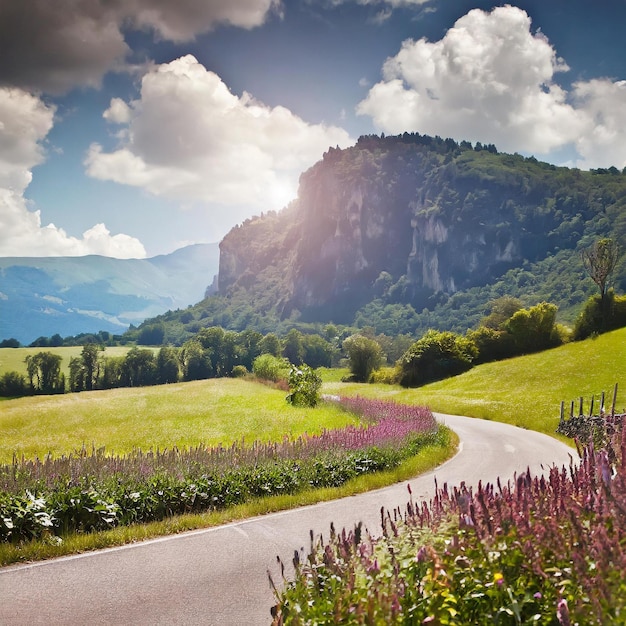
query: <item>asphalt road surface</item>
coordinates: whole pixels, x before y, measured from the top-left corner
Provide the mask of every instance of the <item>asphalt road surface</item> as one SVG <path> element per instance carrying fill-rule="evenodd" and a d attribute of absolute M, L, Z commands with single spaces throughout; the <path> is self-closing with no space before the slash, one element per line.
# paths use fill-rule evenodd
<path fill-rule="evenodd" d="M 37 563 L 0 568 L 0 626 L 61 625 L 191 625 L 252 626 L 271 623 L 270 608 L 275 602 L 266 576 L 269 569 L 275 580 L 280 580 L 277 555 L 290 564 L 294 551 L 303 548 L 308 552 L 310 530 L 327 537 L 331 521 L 337 529 L 352 528 L 359 520 L 376 535 L 379 529 L 380 508 L 404 507 L 408 499 L 407 482 L 356 496 L 256 518 L 211 529 L 191 532 L 132 545 Z M 432 498 L 435 483 L 476 485 L 478 481 L 493 482 L 499 477 L 505 481 L 529 467 L 535 475 L 554 465 L 568 465 L 574 451 L 551 437 L 498 423 L 456 416 L 438 415 L 439 419 L 451 427 L 461 439 L 459 454 L 433 471 L 410 481 L 414 501 Z"/>

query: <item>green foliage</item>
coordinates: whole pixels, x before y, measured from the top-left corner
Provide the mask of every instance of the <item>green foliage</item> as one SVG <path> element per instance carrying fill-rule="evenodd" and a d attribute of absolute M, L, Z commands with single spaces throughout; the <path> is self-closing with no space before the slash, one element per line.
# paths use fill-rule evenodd
<path fill-rule="evenodd" d="M 418 386 L 433 381 L 457 375 L 471 368 L 472 364 L 478 353 L 476 346 L 471 340 L 447 331 L 441 332 L 430 330 L 421 339 L 414 343 L 399 361 L 400 377 L 400 384 L 406 387 Z"/>
<path fill-rule="evenodd" d="M 370 378 L 373 372 L 382 365 L 383 357 L 381 346 L 377 341 L 359 334 L 348 337 L 342 345 L 344 351 L 347 355 L 353 379 L 357 382 L 367 382 Z"/>
<path fill-rule="evenodd" d="M 290 392 L 286 399 L 287 402 L 295 406 L 308 407 L 313 407 L 317 405 L 319 400 L 322 381 L 320 377 L 312 368 L 305 364 L 298 366 L 292 366 L 288 378 L 288 383 Z"/>
<path fill-rule="evenodd" d="M 68 533 L 106 530 L 115 526 L 148 522 L 183 513 L 221 509 L 246 502 L 256 497 L 298 493 L 314 488 L 337 487 L 358 476 L 395 468 L 427 447 L 446 448 L 449 444 L 449 430 L 437 426 L 431 412 L 423 407 L 403 407 L 394 404 L 390 411 L 399 415 L 380 415 L 379 404 L 362 400 L 358 406 L 364 411 L 371 405 L 370 425 L 327 430 L 318 435 L 304 435 L 294 441 L 284 438 L 279 444 L 254 442 L 251 447 L 235 444 L 230 447 L 218 446 L 212 449 L 202 445 L 192 449 L 142 452 L 136 449 L 126 457 L 104 455 L 104 450 L 80 451 L 67 457 L 47 458 L 43 461 L 18 461 L 14 455 L 12 465 L 0 465 L 0 541 L 16 543 L 52 534 L 62 537 Z M 407 412 L 413 417 L 397 418 Z"/>
<path fill-rule="evenodd" d="M 510 319 L 506 322 L 505 327 L 510 334 L 516 347 L 517 353 L 522 354 L 540 351 L 560 344 L 560 337 L 555 327 L 557 306 L 543 302 L 528 309 L 522 309 L 513 314 Z"/>
<path fill-rule="evenodd" d="M 574 340 L 581 340 L 595 334 L 598 334 L 626 326 L 626 296 L 617 296 L 613 290 L 609 290 L 604 297 L 596 295 L 589 298 L 576 321 L 573 334 Z"/>
<path fill-rule="evenodd" d="M 254 359 L 253 372 L 258 378 L 274 382 L 281 380 L 287 380 L 289 376 L 291 365 L 286 359 L 270 354 L 263 354 Z"/>
<path fill-rule="evenodd" d="M 27 373 L 31 389 L 37 393 L 50 394 L 59 393 L 63 393 L 65 389 L 65 378 L 61 371 L 60 365 L 62 358 L 57 354 L 48 351 L 38 352 L 38 353 L 26 356 L 25 360 L 27 369 Z"/>
<path fill-rule="evenodd" d="M 0 375 L 0 397 L 7 397 L 7 398 L 24 396 L 29 394 L 29 388 L 25 376 L 15 371 L 10 371 Z"/>

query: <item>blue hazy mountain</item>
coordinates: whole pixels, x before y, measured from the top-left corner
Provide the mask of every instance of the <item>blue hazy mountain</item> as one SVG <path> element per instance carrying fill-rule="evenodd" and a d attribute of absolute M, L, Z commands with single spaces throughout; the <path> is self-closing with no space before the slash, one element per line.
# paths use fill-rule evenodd
<path fill-rule="evenodd" d="M 50 336 L 57 333 L 64 337 L 88 332 L 107 331 L 121 334 L 132 324 L 139 324 L 145 319 L 168 311 L 186 307 L 202 299 L 218 270 L 220 247 L 215 243 L 191 245 L 169 254 L 145 259 L 117 259 L 95 255 L 80 257 L 0 257 L 0 339 L 14 338 L 26 345 L 41 336 Z"/>

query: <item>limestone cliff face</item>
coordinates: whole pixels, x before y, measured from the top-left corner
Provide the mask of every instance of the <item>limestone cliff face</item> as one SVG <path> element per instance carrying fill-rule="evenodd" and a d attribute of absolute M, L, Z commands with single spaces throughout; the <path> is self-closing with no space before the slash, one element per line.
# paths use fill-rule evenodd
<path fill-rule="evenodd" d="M 556 204 L 554 186 L 546 182 L 545 167 L 520 157 L 475 150 L 457 143 L 417 136 L 390 138 L 362 138 L 352 149 L 330 149 L 318 163 L 301 176 L 298 198 L 287 210 L 252 220 L 228 234 L 221 244 L 219 291 L 223 294 L 246 288 L 253 300 L 263 300 L 265 309 L 274 307 L 283 317 L 297 311 L 315 320 L 317 311 L 332 311 L 336 322 L 349 317 L 364 303 L 378 297 L 410 303 L 419 311 L 434 292 L 451 293 L 491 281 L 513 266 L 542 257 L 556 245 L 574 245 L 573 234 L 557 239 L 554 232 L 564 218 L 550 209 Z"/>

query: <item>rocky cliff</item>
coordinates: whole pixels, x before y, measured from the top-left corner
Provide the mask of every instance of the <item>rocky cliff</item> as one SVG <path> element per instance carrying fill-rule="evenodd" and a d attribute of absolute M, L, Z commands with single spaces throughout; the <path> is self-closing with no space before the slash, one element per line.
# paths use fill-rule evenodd
<path fill-rule="evenodd" d="M 582 239 L 611 234 L 611 215 L 623 217 L 626 194 L 626 176 L 617 172 L 583 172 L 541 163 L 532 158 L 497 153 L 496 148 L 407 134 L 397 137 L 363 137 L 351 149 L 329 149 L 322 160 L 301 176 L 298 198 L 286 210 L 256 218 L 232 230 L 220 244 L 219 293 L 226 296 L 245 292 L 258 310 L 274 310 L 281 318 L 299 312 L 304 320 L 350 321 L 356 310 L 376 297 L 389 302 L 407 302 L 420 312 L 436 293 L 450 294 L 497 280 L 510 268 L 537 261 L 561 249 L 573 249 Z"/>

